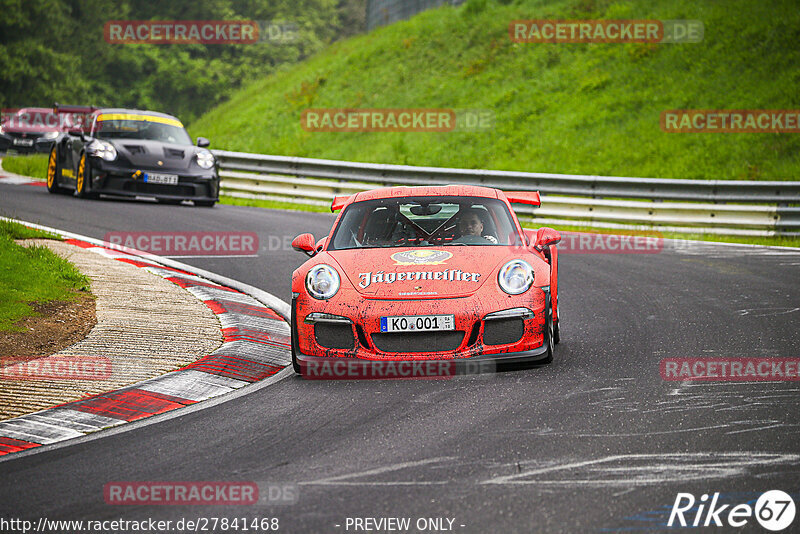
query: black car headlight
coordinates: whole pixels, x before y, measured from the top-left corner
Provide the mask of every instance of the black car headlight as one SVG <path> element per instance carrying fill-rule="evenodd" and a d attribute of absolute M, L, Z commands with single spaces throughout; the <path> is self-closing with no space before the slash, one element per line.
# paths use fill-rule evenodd
<path fill-rule="evenodd" d="M 532 267 L 524 260 L 517 259 L 510 261 L 503 265 L 498 274 L 498 281 L 499 285 L 504 292 L 513 295 L 517 295 L 525 292 L 531 287 L 534 281 L 534 272 Z"/>
<path fill-rule="evenodd" d="M 340 286 L 340 278 L 338 272 L 331 266 L 324 264 L 318 264 L 310 269 L 306 277 L 305 282 L 307 291 L 313 298 L 321 300 L 329 299 L 335 295 Z"/>
<path fill-rule="evenodd" d="M 200 167 L 204 169 L 209 169 L 214 166 L 215 160 L 213 155 L 210 151 L 206 150 L 200 150 L 196 155 L 197 162 Z"/>
<path fill-rule="evenodd" d="M 90 142 L 86 147 L 87 153 L 91 156 L 99 157 L 104 160 L 108 161 L 112 161 L 117 158 L 117 152 L 114 146 L 109 142 L 96 139 Z"/>

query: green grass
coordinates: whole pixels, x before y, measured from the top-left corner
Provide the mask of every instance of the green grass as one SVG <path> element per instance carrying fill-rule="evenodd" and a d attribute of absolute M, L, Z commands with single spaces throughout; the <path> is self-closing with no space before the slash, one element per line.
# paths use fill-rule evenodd
<path fill-rule="evenodd" d="M 0 219 L 0 234 L 8 237 L 11 239 L 32 239 L 37 238 L 63 241 L 63 238 L 55 234 L 41 230 L 30 228 L 14 221 L 4 219 Z"/>
<path fill-rule="evenodd" d="M 800 168 L 800 134 L 747 133 L 664 133 L 659 126 L 660 112 L 671 109 L 798 109 L 800 14 L 795 0 L 700 2 L 691 0 L 522 0 L 501 3 L 484 0 L 469 0 L 464 6 L 428 10 L 411 19 L 334 44 L 304 62 L 287 67 L 246 87 L 190 125 L 190 133 L 210 138 L 215 149 L 384 163 L 620 176 L 709 179 L 797 180 Z M 699 19 L 705 24 L 704 42 L 691 44 L 513 44 L 506 33 L 511 19 L 591 19 Z M 303 109 L 324 107 L 491 109 L 495 114 L 495 128 L 481 133 L 379 133 L 305 132 L 299 124 Z"/>
<path fill-rule="evenodd" d="M 22 331 L 21 327 L 14 324 L 21 319 L 35 314 L 30 304 L 54 301 L 72 301 L 76 299 L 76 291 L 89 292 L 90 280 L 75 268 L 71 263 L 52 252 L 48 247 L 38 245 L 25 247 L 16 244 L 13 239 L 35 238 L 54 238 L 48 233 L 29 229 L 17 223 L 0 220 L 0 331 Z"/>
<path fill-rule="evenodd" d="M 2 158 L 2 169 L 8 172 L 36 178 L 46 179 L 48 160 L 49 155 L 45 154 L 33 154 L 27 155 L 6 156 Z"/>

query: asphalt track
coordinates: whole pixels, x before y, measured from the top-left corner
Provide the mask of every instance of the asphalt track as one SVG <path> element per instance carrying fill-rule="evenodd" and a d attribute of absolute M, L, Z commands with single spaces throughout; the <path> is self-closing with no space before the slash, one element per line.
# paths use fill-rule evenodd
<path fill-rule="evenodd" d="M 347 517 L 393 517 L 454 519 L 453 532 L 563 532 L 660 530 L 678 493 L 719 493 L 729 503 L 751 502 L 766 490 L 781 489 L 800 499 L 800 389 L 797 382 L 710 383 L 666 382 L 659 375 L 659 360 L 669 357 L 800 356 L 800 254 L 741 247 L 694 245 L 656 254 L 573 254 L 561 256 L 562 339 L 551 366 L 447 380 L 379 381 L 306 381 L 293 376 L 228 402 L 122 433 L 0 463 L 0 517 L 32 519 L 172 519 L 206 517 L 278 517 L 281 532 L 356 532 L 346 526 Z M 198 258 L 180 260 L 237 279 L 288 300 L 290 273 L 305 257 L 290 250 L 268 248 L 305 230 L 320 238 L 330 227 L 330 214 L 291 213 L 227 206 L 205 209 L 111 200 L 91 201 L 48 195 L 43 187 L 0 186 L 0 213 L 98 238 L 110 231 L 257 231 L 262 247 L 257 258 Z M 110 481 L 248 481 L 299 484 L 298 502 L 290 505 L 218 506 L 111 506 L 104 503 L 103 486 Z M 761 531 L 752 518 L 746 531 Z"/>

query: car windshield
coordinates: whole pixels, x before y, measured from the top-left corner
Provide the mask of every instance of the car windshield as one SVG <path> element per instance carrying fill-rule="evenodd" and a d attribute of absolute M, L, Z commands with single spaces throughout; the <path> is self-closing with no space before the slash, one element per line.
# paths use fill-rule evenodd
<path fill-rule="evenodd" d="M 346 207 L 333 234 L 331 250 L 384 247 L 473 245 L 480 246 L 516 245 L 521 241 L 511 214 L 503 202 L 496 199 L 477 197 L 436 197 L 413 197 L 378 199 L 353 203 Z"/>
<path fill-rule="evenodd" d="M 191 139 L 187 132 L 181 127 L 148 120 L 116 119 L 98 121 L 96 128 L 96 137 L 111 139 L 127 139 L 152 140 L 181 145 L 192 145 Z"/>

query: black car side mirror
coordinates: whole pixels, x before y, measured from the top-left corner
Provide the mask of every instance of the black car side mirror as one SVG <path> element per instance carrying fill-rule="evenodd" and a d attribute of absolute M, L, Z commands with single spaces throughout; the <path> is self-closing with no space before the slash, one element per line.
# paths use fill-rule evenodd
<path fill-rule="evenodd" d="M 41 152 L 43 153 L 50 152 L 54 146 L 55 140 L 51 139 L 39 138 L 34 143 L 34 148 L 36 152 Z"/>
<path fill-rule="evenodd" d="M 85 136 L 84 132 L 82 128 L 73 128 L 68 130 L 68 134 L 72 136 L 75 136 L 80 137 L 81 141 L 85 141 Z"/>
<path fill-rule="evenodd" d="M 202 148 L 208 147 L 210 145 L 210 141 L 206 138 L 202 137 L 197 137 L 196 142 L 196 146 Z"/>

